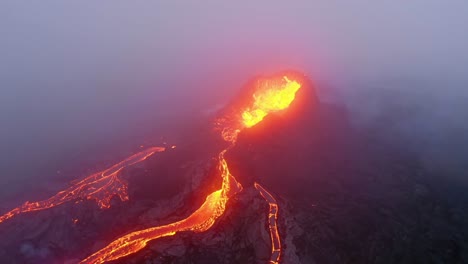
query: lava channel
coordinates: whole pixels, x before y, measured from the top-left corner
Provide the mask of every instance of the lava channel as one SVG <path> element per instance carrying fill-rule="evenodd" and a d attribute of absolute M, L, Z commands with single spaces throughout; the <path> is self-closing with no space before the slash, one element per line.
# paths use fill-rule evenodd
<path fill-rule="evenodd" d="M 111 199 L 116 195 L 123 201 L 128 200 L 128 187 L 126 182 L 118 177 L 122 169 L 140 162 L 157 152 L 165 151 L 165 147 L 152 147 L 133 155 L 102 171 L 93 174 L 79 181 L 75 182 L 68 188 L 45 200 L 33 202 L 27 201 L 22 205 L 0 216 L 0 223 L 22 213 L 42 210 L 51 208 L 73 200 L 95 200 L 101 209 L 109 208 Z"/>

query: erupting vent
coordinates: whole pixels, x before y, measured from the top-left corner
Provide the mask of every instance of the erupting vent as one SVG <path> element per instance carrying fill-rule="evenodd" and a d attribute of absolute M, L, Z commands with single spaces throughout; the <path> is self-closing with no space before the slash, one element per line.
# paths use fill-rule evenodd
<path fill-rule="evenodd" d="M 253 93 L 227 115 L 217 119 L 216 126 L 220 128 L 223 139 L 229 143 L 228 147 L 222 150 L 218 156 L 218 167 L 222 182 L 221 188 L 213 192 L 207 196 L 204 203 L 194 212 L 186 218 L 170 224 L 150 228 L 130 233 L 115 240 L 105 247 L 86 258 L 80 263 L 102 263 L 118 259 L 136 252 L 144 248 L 149 241 L 163 237 L 172 236 L 181 231 L 203 232 L 209 229 L 224 212 L 229 198 L 242 191 L 242 187 L 230 172 L 224 154 L 235 145 L 239 133 L 244 129 L 254 126 L 263 120 L 268 114 L 287 109 L 294 100 L 297 92 L 301 87 L 301 83 L 290 76 L 282 75 L 259 79 L 255 84 Z M 101 208 L 109 208 L 111 197 L 119 196 L 122 201 L 128 200 L 127 185 L 119 176 L 119 172 L 124 168 L 142 161 L 157 152 L 163 152 L 165 148 L 153 147 L 132 156 L 101 172 L 91 175 L 83 180 L 75 183 L 69 188 L 46 200 L 32 203 L 28 202 L 0 217 L 0 223 L 16 215 L 26 212 L 46 209 L 70 201 L 79 201 L 83 199 L 94 199 Z M 268 221 L 272 246 L 272 251 L 270 263 L 280 263 L 281 247 L 280 235 L 278 231 L 277 220 L 279 208 L 275 198 L 267 190 L 257 183 L 253 185 L 270 206 Z"/>
<path fill-rule="evenodd" d="M 253 95 L 254 101 L 252 106 L 245 109 L 242 115 L 242 123 L 248 128 L 253 126 L 262 121 L 269 113 L 283 110 L 289 107 L 289 106 L 295 98 L 296 92 L 300 89 L 301 85 L 296 81 L 292 81 L 285 75 L 281 80 L 265 80 L 259 81 L 258 90 Z"/>

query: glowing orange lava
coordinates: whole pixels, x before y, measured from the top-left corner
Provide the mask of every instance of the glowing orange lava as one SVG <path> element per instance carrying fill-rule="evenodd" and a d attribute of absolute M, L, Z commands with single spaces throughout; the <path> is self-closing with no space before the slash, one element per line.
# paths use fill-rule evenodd
<path fill-rule="evenodd" d="M 302 84 L 296 80 L 292 80 L 287 76 L 278 76 L 270 78 L 261 78 L 255 83 L 254 92 L 244 105 L 234 110 L 234 116 L 230 118 L 226 117 L 222 117 L 217 121 L 217 125 L 220 126 L 222 138 L 226 141 L 235 143 L 237 137 L 241 130 L 252 127 L 262 121 L 267 115 L 287 109 L 294 100 L 296 96 L 297 91 L 301 88 Z"/>
<path fill-rule="evenodd" d="M 265 79 L 259 79 L 256 85 L 255 90 L 252 96 L 253 100 L 241 109 L 240 118 L 235 116 L 234 121 L 230 124 L 226 125 L 221 129 L 221 133 L 224 140 L 235 144 L 238 136 L 242 129 L 253 127 L 264 119 L 267 115 L 287 109 L 294 100 L 297 92 L 303 85 L 297 80 L 291 80 L 287 75 L 281 78 L 276 77 Z M 275 198 L 265 189 L 256 182 L 255 187 L 269 204 L 269 210 L 268 223 L 270 232 L 270 236 L 272 244 L 272 251 L 270 263 L 274 264 L 278 264 L 281 256 L 281 246 L 280 235 L 278 231 L 277 220 L 277 216 L 279 208 Z M 218 121 L 218 125 L 225 124 L 228 119 L 225 117 Z"/>
<path fill-rule="evenodd" d="M 201 232 L 207 231 L 225 211 L 227 201 L 233 195 L 241 191 L 242 187 L 232 175 L 229 170 L 227 163 L 224 157 L 227 149 L 219 153 L 218 162 L 218 166 L 222 179 L 222 185 L 220 189 L 208 195 L 201 207 L 188 217 L 177 222 L 166 225 L 155 227 L 133 232 L 117 239 L 112 242 L 104 248 L 96 252 L 79 263 L 88 264 L 93 263 L 103 263 L 109 261 L 118 259 L 136 252 L 144 248 L 149 241 L 163 237 L 175 235 L 178 232 L 186 231 Z"/>
<path fill-rule="evenodd" d="M 17 215 L 22 213 L 47 209 L 74 200 L 86 200 L 84 199 L 95 200 L 100 208 L 109 208 L 111 199 L 115 196 L 117 196 L 123 201 L 128 201 L 127 184 L 121 179 L 118 176 L 122 169 L 140 162 L 157 152 L 161 152 L 166 149 L 162 147 L 152 147 L 133 155 L 122 161 L 100 172 L 95 173 L 87 177 L 80 181 L 76 182 L 71 186 L 65 190 L 59 192 L 55 195 L 43 201 L 31 202 L 27 201 L 22 205 L 8 212 L 0 217 L 0 223 Z"/>
<path fill-rule="evenodd" d="M 133 232 L 117 239 L 104 248 L 91 255 L 79 263 L 102 263 L 120 258 L 136 252 L 140 250 L 146 246 L 147 242 L 158 238 L 175 235 L 178 232 L 184 231 L 203 232 L 209 229 L 215 222 L 225 211 L 226 204 L 229 198 L 242 190 L 241 186 L 230 173 L 224 156 L 225 150 L 219 154 L 219 169 L 223 180 L 221 189 L 209 194 L 199 209 L 198 209 L 188 217 L 177 222 L 162 226 L 155 227 Z"/>
<path fill-rule="evenodd" d="M 301 87 L 301 84 L 296 81 L 291 81 L 286 75 L 280 80 L 275 79 L 269 80 L 263 80 L 259 82 L 257 90 L 253 95 L 254 101 L 252 105 L 244 110 L 242 114 L 242 120 L 245 127 L 249 128 L 255 125 L 261 121 L 270 113 L 280 111 L 286 109 L 294 101 L 296 93 Z"/>
<path fill-rule="evenodd" d="M 269 203 L 269 207 L 268 222 L 272 247 L 272 252 L 270 260 L 270 264 L 278 264 L 280 259 L 281 253 L 281 244 L 280 237 L 277 224 L 278 214 L 279 208 L 276 200 L 267 190 L 257 183 L 254 183 L 255 188 L 256 188 L 264 199 Z"/>
<path fill-rule="evenodd" d="M 223 180 L 221 188 L 207 196 L 201 207 L 185 219 L 167 225 L 150 228 L 130 233 L 115 240 L 105 247 L 85 259 L 80 263 L 101 263 L 118 259 L 136 252 L 144 248 L 149 241 L 168 236 L 172 236 L 181 231 L 203 232 L 209 229 L 224 212 L 229 197 L 241 191 L 242 187 L 230 173 L 227 162 L 224 157 L 225 153 L 234 146 L 238 135 L 242 129 L 251 127 L 262 121 L 268 114 L 286 109 L 295 98 L 295 94 L 302 86 L 296 80 L 291 80 L 286 76 L 280 79 L 276 78 L 260 81 L 252 97 L 254 101 L 248 106 L 242 109 L 231 124 L 226 123 L 227 117 L 217 121 L 217 125 L 222 124 L 221 134 L 224 140 L 231 143 L 229 147 L 221 152 L 218 158 L 219 170 Z M 272 243 L 272 250 L 271 263 L 278 263 L 281 252 L 280 238 L 276 222 L 278 208 L 275 198 L 256 182 L 255 186 L 270 205 L 269 224 Z"/>

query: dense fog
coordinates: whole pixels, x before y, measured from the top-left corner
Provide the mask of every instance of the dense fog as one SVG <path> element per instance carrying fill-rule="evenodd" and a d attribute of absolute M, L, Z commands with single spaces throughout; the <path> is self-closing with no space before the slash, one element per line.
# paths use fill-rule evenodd
<path fill-rule="evenodd" d="M 428 166 L 452 170 L 450 175 L 461 182 L 466 174 L 468 100 L 468 35 L 466 31 L 468 2 L 428 0 L 348 1 L 158 1 L 98 1 L 88 2 L 30 1 L 26 2 L 7 0 L 0 4 L 0 198 L 13 199 L 31 189 L 47 188 L 42 182 L 51 179 L 64 183 L 108 162 L 125 156 L 143 145 L 161 144 L 165 141 L 178 141 L 170 137 L 183 125 L 199 119 L 225 104 L 248 79 L 257 74 L 293 69 L 306 73 L 316 84 L 322 100 L 347 105 L 356 128 L 364 130 L 377 124 L 381 132 L 418 153 Z"/>

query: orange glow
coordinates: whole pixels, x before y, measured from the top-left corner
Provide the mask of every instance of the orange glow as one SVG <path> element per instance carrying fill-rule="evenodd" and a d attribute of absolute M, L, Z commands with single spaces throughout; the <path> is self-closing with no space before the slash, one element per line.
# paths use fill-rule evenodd
<path fill-rule="evenodd" d="M 268 222 L 272 247 L 272 252 L 269 264 L 278 264 L 280 259 L 281 253 L 281 244 L 280 237 L 277 224 L 278 214 L 279 208 L 276 199 L 265 189 L 260 185 L 258 183 L 254 183 L 255 188 L 256 188 L 264 199 L 269 203 L 269 207 Z"/>
<path fill-rule="evenodd" d="M 249 128 L 255 125 L 261 121 L 270 113 L 280 111 L 286 109 L 294 101 L 296 93 L 301 87 L 301 84 L 296 81 L 291 81 L 287 76 L 283 76 L 283 78 L 279 80 L 275 79 L 259 81 L 257 90 L 253 95 L 254 101 L 252 106 L 245 109 L 242 113 L 242 121 L 245 127 Z"/>
<path fill-rule="evenodd" d="M 153 147 L 133 155 L 101 172 L 95 173 L 87 177 L 80 181 L 73 183 L 70 187 L 43 201 L 31 202 L 27 201 L 22 205 L 8 212 L 0 217 L 0 223 L 17 215 L 22 213 L 42 210 L 54 207 L 73 200 L 95 200 L 100 208 L 109 208 L 111 199 L 116 195 L 123 201 L 128 200 L 127 185 L 123 180 L 118 177 L 122 169 L 140 162 L 157 152 L 161 152 L 166 149 L 162 147 Z"/>
<path fill-rule="evenodd" d="M 207 196 L 204 203 L 193 213 L 188 217 L 177 222 L 166 225 L 155 227 L 133 232 L 119 238 L 100 250 L 85 259 L 81 263 L 103 263 L 109 261 L 118 259 L 136 252 L 144 248 L 149 241 L 163 237 L 175 235 L 178 232 L 184 231 L 203 232 L 209 229 L 215 222 L 225 211 L 226 204 L 229 198 L 242 190 L 241 186 L 230 173 L 224 156 L 225 150 L 219 154 L 219 170 L 223 179 L 221 188 Z"/>

